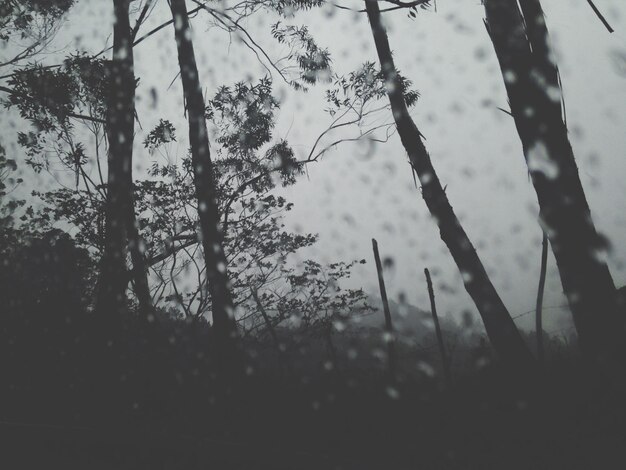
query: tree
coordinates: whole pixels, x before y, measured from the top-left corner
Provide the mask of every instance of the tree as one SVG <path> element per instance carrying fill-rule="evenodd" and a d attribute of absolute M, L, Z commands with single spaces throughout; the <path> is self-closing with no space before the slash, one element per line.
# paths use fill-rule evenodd
<path fill-rule="evenodd" d="M 98 233 L 98 237 L 92 238 L 93 243 L 90 248 L 95 248 L 101 257 L 104 250 L 104 216 L 96 208 L 106 204 L 108 185 L 104 177 L 100 159 L 101 148 L 108 148 L 106 119 L 109 106 L 111 79 L 108 61 L 91 57 L 83 53 L 68 55 L 59 67 L 47 67 L 37 64 L 31 64 L 16 71 L 8 82 L 11 87 L 5 90 L 9 95 L 9 106 L 17 107 L 22 117 L 29 120 L 37 132 L 20 132 L 17 140 L 26 151 L 26 163 L 37 172 L 49 169 L 52 157 L 56 157 L 63 167 L 75 174 L 75 191 L 67 188 L 45 194 L 48 203 L 58 203 L 53 215 L 57 220 L 64 217 L 80 219 L 92 214 L 102 218 L 94 228 Z M 131 255 L 133 270 L 124 273 L 125 284 L 132 278 L 133 287 L 144 315 L 151 311 L 151 302 L 144 257 L 141 251 L 143 243 L 138 234 L 135 224 L 135 213 L 131 193 L 126 220 L 127 237 L 124 241 Z M 93 137 L 95 145 L 91 145 L 80 131 L 86 128 Z M 95 159 L 97 175 L 92 179 L 90 166 Z"/>
<path fill-rule="evenodd" d="M 475 250 L 455 213 L 439 180 L 423 142 L 421 134 L 410 115 L 402 91 L 403 85 L 394 63 L 387 35 L 381 21 L 381 15 L 377 0 L 366 0 L 366 8 L 382 71 L 388 84 L 387 91 L 398 133 L 404 147 L 408 154 L 413 171 L 417 174 L 421 185 L 421 193 L 431 214 L 438 224 L 441 237 L 448 248 L 463 277 L 465 288 L 473 300 L 483 320 L 487 333 L 494 348 L 503 360 L 518 367 L 529 368 L 533 362 L 532 356 L 521 337 L 509 313 L 488 276 Z"/>
<path fill-rule="evenodd" d="M 213 324 L 217 337 L 224 341 L 236 333 L 232 296 L 228 279 L 226 258 L 224 253 L 223 238 L 219 225 L 220 216 L 217 202 L 216 181 L 214 166 L 211 159 L 205 115 L 205 104 L 200 84 L 200 80 L 192 41 L 188 15 L 184 0 L 171 0 L 170 5 L 174 24 L 181 78 L 183 85 L 185 103 L 189 124 L 189 138 L 191 150 L 191 160 L 200 224 L 200 231 L 209 290 L 211 295 Z"/>
<path fill-rule="evenodd" d="M 217 201 L 217 182 L 214 165 L 211 159 L 205 116 L 205 104 L 202 94 L 193 45 L 190 35 L 189 17 L 184 0 L 172 0 L 170 4 L 173 20 L 181 75 L 189 124 L 189 134 L 195 190 L 198 203 L 201 237 L 207 273 L 207 280 L 212 301 L 213 323 L 218 335 L 224 338 L 231 336 L 235 331 L 232 291 L 229 286 L 227 264 L 223 244 L 223 235 L 219 229 L 220 213 Z M 280 42 L 287 43 L 299 51 L 295 56 L 298 68 L 302 71 L 300 77 L 303 82 L 311 84 L 316 82 L 320 74 L 327 72 L 329 61 L 328 52 L 318 48 L 310 36 L 306 28 L 282 27 L 277 23 L 273 28 L 273 35 Z M 233 28 L 241 31 L 242 27 L 225 12 L 209 8 L 204 2 L 196 2 L 200 8 L 206 11 L 230 32 Z M 286 5 L 271 3 L 265 5 L 261 2 L 258 7 L 265 7 L 280 13 L 285 9 Z M 297 8 L 307 8 L 320 2 L 310 1 L 295 2 L 293 6 Z M 249 10 L 245 7 L 243 12 L 237 15 L 248 16 L 257 8 Z M 298 81 L 289 81 L 292 85 L 299 86 Z M 273 64 L 274 70 L 279 69 Z"/>
<path fill-rule="evenodd" d="M 208 102 L 205 112 L 215 139 L 214 149 L 217 198 L 229 279 L 231 283 L 234 306 L 245 308 L 251 299 L 251 287 L 261 295 L 291 273 L 288 260 L 291 254 L 316 242 L 316 235 L 292 233 L 286 229 L 281 216 L 294 206 L 283 197 L 273 194 L 276 187 L 294 184 L 306 164 L 317 160 L 341 142 L 374 137 L 376 129 L 390 126 L 378 124 L 370 128 L 361 121 L 366 117 L 374 117 L 381 107 L 374 104 L 374 97 L 382 87 L 382 76 L 370 81 L 376 92 L 365 92 L 365 84 L 343 87 L 344 79 L 339 76 L 328 92 L 329 112 L 333 115 L 331 124 L 315 139 L 306 159 L 298 161 L 287 140 L 273 138 L 274 115 L 280 104 L 272 94 L 272 82 L 266 77 L 254 83 L 239 82 L 232 86 L 222 86 Z M 144 141 L 144 145 L 156 159 L 150 170 L 150 180 L 136 182 L 137 207 L 151 265 L 156 278 L 157 299 L 175 300 L 189 318 L 198 318 L 206 315 L 211 307 L 213 298 L 206 294 L 204 285 L 205 267 L 198 257 L 197 208 L 191 159 L 185 158 L 179 163 L 172 157 L 170 149 L 176 143 L 176 129 L 169 121 L 161 120 Z M 333 133 L 337 128 L 358 127 L 363 124 L 354 138 L 336 139 Z M 188 277 L 192 271 L 198 283 L 178 283 L 183 272 Z M 86 227 L 80 231 L 90 238 L 94 230 Z M 247 314 L 243 312 L 236 320 L 241 323 Z"/>
<path fill-rule="evenodd" d="M 582 349 L 592 358 L 603 361 L 623 351 L 624 337 L 624 318 L 618 307 L 617 291 L 603 255 L 608 249 L 608 243 L 596 230 L 580 178 L 564 117 L 563 102 L 559 72 L 549 47 L 548 31 L 540 1 L 538 0 L 485 0 L 486 25 L 499 61 L 513 116 L 522 145 L 524 154 L 539 203 L 541 224 L 549 239 L 559 270 L 563 287 L 571 309 Z"/>
<path fill-rule="evenodd" d="M 298 161 L 286 140 L 273 138 L 274 114 L 280 103 L 272 94 L 272 81 L 264 78 L 257 82 L 222 86 L 208 103 L 205 113 L 216 137 L 214 147 L 219 209 L 229 276 L 233 286 L 234 305 L 247 310 L 250 297 L 250 282 L 262 293 L 287 274 L 285 261 L 291 253 L 315 243 L 316 235 L 292 233 L 284 229 L 281 216 L 293 206 L 283 198 L 272 195 L 275 186 L 293 184 L 307 163 L 317 161 L 341 143 L 363 139 L 387 141 L 393 124 L 378 117 L 388 109 L 377 101 L 384 95 L 384 76 L 369 63 L 346 77 L 335 76 L 327 92 L 327 110 L 332 119 L 329 125 L 313 142 L 305 159 Z M 94 81 L 105 65 L 82 56 L 68 58 L 62 69 L 22 71 L 14 86 L 22 93 L 38 99 L 15 101 L 22 114 L 29 117 L 37 127 L 51 130 L 38 134 L 30 133 L 22 138 L 30 164 L 37 171 L 46 168 L 52 155 L 77 175 L 76 189 L 66 188 L 34 193 L 44 203 L 28 217 L 35 223 L 44 223 L 51 228 L 57 223 L 73 225 L 77 244 L 90 251 L 95 259 L 101 258 L 104 247 L 104 179 L 98 185 L 89 178 L 88 155 L 98 154 L 98 145 L 91 149 L 76 140 L 73 126 L 66 120 L 69 110 L 95 118 L 86 124 L 95 137 L 102 124 L 96 121 L 105 115 L 104 108 L 105 83 Z M 135 181 L 134 189 L 137 223 L 151 275 L 153 297 L 159 307 L 173 301 L 190 318 L 201 318 L 211 311 L 212 299 L 206 290 L 204 265 L 199 247 L 197 205 L 191 160 L 187 158 L 177 161 L 169 151 L 176 142 L 176 128 L 168 121 L 162 120 L 144 139 L 144 146 L 155 160 L 149 172 L 150 178 Z M 38 84 L 46 82 L 49 88 L 73 90 L 70 98 L 54 101 L 47 95 L 39 96 Z M 353 135 L 335 135 L 339 130 L 354 130 Z M 191 269 L 198 282 L 189 282 Z M 80 149 L 80 159 L 71 149 Z M 415 92 L 407 91 L 407 96 L 415 98 Z M 64 140 L 59 148 L 53 144 Z M 35 107 L 42 102 L 48 107 Z"/>
<path fill-rule="evenodd" d="M 37 172 L 47 167 L 46 143 L 52 147 L 66 167 L 75 169 L 77 190 L 81 178 L 93 206 L 97 205 L 95 199 L 103 198 L 108 209 L 103 238 L 102 268 L 97 310 L 124 311 L 126 302 L 126 288 L 129 278 L 126 268 L 126 248 L 127 242 L 133 263 L 132 277 L 141 309 L 145 315 L 151 308 L 146 269 L 136 228 L 132 192 L 132 146 L 134 122 L 134 96 L 136 84 L 133 71 L 132 40 L 129 22 L 129 2 L 114 1 L 114 10 L 116 21 L 114 28 L 113 61 L 107 61 L 79 53 L 69 57 L 59 66 L 29 65 L 11 74 L 9 81 L 13 88 L 1 87 L 2 91 L 9 93 L 9 104 L 18 107 L 22 116 L 32 122 L 39 133 L 19 133 L 19 143 L 27 149 L 28 162 Z M 101 182 L 98 186 L 83 169 L 88 160 L 85 147 L 74 135 L 74 125 L 71 120 L 77 120 L 94 125 L 91 129 L 96 139 L 96 159 Z M 97 153 L 101 140 L 99 134 L 102 127 L 107 134 L 109 146 L 108 181 L 104 183 Z M 56 2 L 40 7 L 35 0 L 32 11 L 38 14 L 49 14 L 55 19 L 71 6 L 72 1 Z"/>
<path fill-rule="evenodd" d="M 134 135 L 135 106 L 134 102 L 136 84 L 133 68 L 133 52 L 129 14 L 129 0 L 113 0 L 115 18 L 114 31 L 113 57 L 108 69 L 109 85 L 109 99 L 107 103 L 106 122 L 106 129 L 109 145 L 104 250 L 100 265 L 100 276 L 96 304 L 96 310 L 102 315 L 117 315 L 126 310 L 126 291 L 127 283 L 125 255 L 127 239 L 135 238 L 131 243 L 138 246 L 139 241 L 135 237 L 135 231 L 130 225 L 134 215 L 132 191 L 132 150 Z M 146 285 L 138 289 L 140 301 L 149 302 L 149 293 Z M 133 256 L 134 270 L 145 273 L 139 257 Z"/>

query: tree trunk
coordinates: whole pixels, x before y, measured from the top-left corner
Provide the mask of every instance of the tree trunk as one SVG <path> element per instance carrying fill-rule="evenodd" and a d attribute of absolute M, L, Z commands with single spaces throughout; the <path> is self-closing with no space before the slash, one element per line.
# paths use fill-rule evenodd
<path fill-rule="evenodd" d="M 132 209 L 132 150 L 134 134 L 134 115 L 135 81 L 133 69 L 133 54 L 129 16 L 129 0 L 114 0 L 115 23 L 114 27 L 113 56 L 109 69 L 110 92 L 106 120 L 107 137 L 109 142 L 108 157 L 108 169 L 104 252 L 101 260 L 96 303 L 96 310 L 99 314 L 114 317 L 126 310 L 126 297 L 127 275 L 126 263 L 127 215 Z"/>
<path fill-rule="evenodd" d="M 152 297 L 150 291 L 148 279 L 148 268 L 146 259 L 142 250 L 143 241 L 141 237 L 138 229 L 134 207 L 134 197 L 131 193 L 131 202 L 128 209 L 129 213 L 129 218 L 127 222 L 128 238 L 128 245 L 133 268 L 132 273 L 131 272 L 134 285 L 134 291 L 138 301 L 140 314 L 144 318 L 153 313 Z"/>
<path fill-rule="evenodd" d="M 205 105 L 202 93 L 192 40 L 185 0 L 171 0 L 170 5 L 174 21 L 179 63 L 189 124 L 189 135 L 200 224 L 200 229 L 208 283 L 212 304 L 213 327 L 218 338 L 227 339 L 235 334 L 236 327 L 233 315 L 233 304 L 228 279 L 226 258 L 223 247 L 223 239 L 219 224 L 220 220 L 216 189 L 216 182 L 210 154 L 208 135 L 205 117 Z"/>
<path fill-rule="evenodd" d="M 534 367 L 534 359 L 521 337 L 510 315 L 491 282 L 474 248 L 456 216 L 452 207 L 432 165 L 430 157 L 423 143 L 421 134 L 409 114 L 402 92 L 402 88 L 393 60 L 386 32 L 381 23 L 380 12 L 377 2 L 373 0 L 366 0 L 366 8 L 382 70 L 388 83 L 388 94 L 393 114 L 401 141 L 408 154 L 412 166 L 419 178 L 423 197 L 432 216 L 437 222 L 442 239 L 448 248 L 463 277 L 465 288 L 473 300 L 483 320 L 487 334 L 494 348 L 502 360 L 520 368 Z"/>
<path fill-rule="evenodd" d="M 606 243 L 596 231 L 580 179 L 563 114 L 561 90 L 557 67 L 549 50 L 547 28 L 539 0 L 519 0 L 519 6 L 517 0 L 485 0 L 486 24 L 500 64 L 513 116 L 539 203 L 540 217 L 556 259 L 564 291 L 568 299 L 583 351 L 592 359 L 603 361 L 616 354 L 622 346 L 624 337 L 624 321 L 618 309 L 616 288 L 603 256 L 607 249 Z"/>

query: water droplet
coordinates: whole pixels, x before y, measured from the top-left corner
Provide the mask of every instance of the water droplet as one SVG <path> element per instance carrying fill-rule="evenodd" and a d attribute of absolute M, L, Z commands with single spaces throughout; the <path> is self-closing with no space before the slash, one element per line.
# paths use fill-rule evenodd
<path fill-rule="evenodd" d="M 435 373 L 435 371 L 431 364 L 428 363 L 422 360 L 417 363 L 417 369 L 428 377 L 434 377 Z"/>
<path fill-rule="evenodd" d="M 383 333 L 382 338 L 384 342 L 388 344 L 389 343 L 393 342 L 395 338 L 393 334 L 393 333 L 387 331 Z"/>
<path fill-rule="evenodd" d="M 504 81 L 508 84 L 514 84 L 517 80 L 517 76 L 515 72 L 511 70 L 506 70 L 503 75 Z"/>
<path fill-rule="evenodd" d="M 468 271 L 462 271 L 461 273 L 464 284 L 471 283 L 473 279 L 473 274 Z"/>
<path fill-rule="evenodd" d="M 551 158 L 545 145 L 543 142 L 537 142 L 529 148 L 527 158 L 528 167 L 531 173 L 540 173 L 550 180 L 557 178 L 559 174 L 559 167 Z"/>
<path fill-rule="evenodd" d="M 395 400 L 399 399 L 400 395 L 399 391 L 394 387 L 390 386 L 387 386 L 385 390 L 387 396 L 393 400 Z"/>

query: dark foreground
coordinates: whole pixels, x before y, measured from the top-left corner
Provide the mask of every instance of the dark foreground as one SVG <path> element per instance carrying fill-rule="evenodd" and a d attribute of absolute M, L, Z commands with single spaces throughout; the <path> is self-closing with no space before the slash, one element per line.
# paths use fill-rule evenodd
<path fill-rule="evenodd" d="M 2 328 L 0 419 L 0 468 L 51 469 L 316 469 L 492 469 L 626 468 L 626 418 L 623 387 L 582 366 L 573 356 L 551 364 L 547 373 L 537 381 L 526 379 L 493 364 L 457 378 L 453 386 L 446 391 L 436 376 L 405 374 L 393 384 L 379 367 L 342 360 L 332 368 L 312 349 L 291 360 L 288 368 L 281 369 L 275 356 L 258 340 L 244 340 L 243 372 L 224 379 L 212 359 L 211 334 L 206 325 L 164 321 L 149 325 L 131 321 L 107 337 L 88 315 L 69 316 L 62 322 L 55 316 L 29 318 L 19 315 L 4 317 Z"/>

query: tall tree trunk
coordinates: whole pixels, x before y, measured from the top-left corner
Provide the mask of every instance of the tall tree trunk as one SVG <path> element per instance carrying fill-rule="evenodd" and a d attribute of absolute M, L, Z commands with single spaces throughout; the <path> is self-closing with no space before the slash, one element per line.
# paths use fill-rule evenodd
<path fill-rule="evenodd" d="M 114 29 L 113 56 L 108 70 L 110 87 L 109 101 L 107 106 L 106 127 L 109 145 L 108 154 L 108 170 L 104 252 L 101 260 L 96 305 L 96 311 L 102 315 L 117 316 L 126 309 L 126 292 L 127 280 L 126 265 L 127 215 L 132 209 L 132 150 L 134 134 L 134 112 L 135 85 L 133 55 L 129 17 L 129 0 L 113 0 L 115 20 Z"/>
<path fill-rule="evenodd" d="M 474 248 L 454 212 L 442 187 L 423 142 L 421 134 L 410 116 L 402 92 L 401 85 L 392 56 L 386 31 L 382 25 L 379 7 L 375 0 L 366 0 L 366 8 L 382 70 L 388 83 L 388 95 L 398 132 L 404 147 L 408 154 L 411 164 L 421 183 L 422 195 L 431 214 L 438 224 L 440 235 L 450 252 L 463 277 L 465 288 L 473 300 L 483 320 L 487 334 L 494 348 L 501 359 L 515 366 L 526 369 L 533 366 L 534 359 L 519 333 L 510 315 L 491 282 Z"/>
<path fill-rule="evenodd" d="M 220 218 L 217 200 L 215 176 L 211 159 L 205 115 L 205 104 L 201 89 L 192 40 L 185 0 L 171 0 L 170 5 L 174 23 L 180 70 L 189 124 L 189 135 L 200 224 L 207 277 L 212 304 L 213 326 L 217 336 L 223 339 L 235 335 L 236 327 L 233 315 L 233 304 L 228 279 L 226 258 L 223 247 L 223 239 L 220 227 Z"/>
<path fill-rule="evenodd" d="M 616 288 L 603 255 L 607 247 L 595 228 L 579 175 L 563 114 L 561 89 L 558 70 L 548 46 L 548 34 L 544 16 L 539 0 L 518 0 L 502 0 L 485 0 L 486 24 L 502 71 L 511 109 L 540 206 L 540 217 L 556 259 L 564 291 L 568 299 L 583 351 L 593 359 L 603 361 L 617 353 L 622 346 L 625 334 L 623 316 L 618 308 Z"/>

